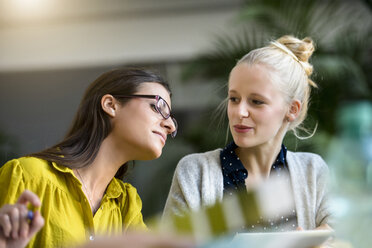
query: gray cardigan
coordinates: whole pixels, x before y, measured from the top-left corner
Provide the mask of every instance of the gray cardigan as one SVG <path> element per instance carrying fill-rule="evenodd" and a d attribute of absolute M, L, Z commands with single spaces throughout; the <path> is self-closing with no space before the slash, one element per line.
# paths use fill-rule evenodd
<path fill-rule="evenodd" d="M 171 187 L 166 203 L 164 211 L 164 216 L 175 214 L 180 214 L 185 210 L 197 210 L 202 206 L 210 206 L 223 199 L 223 177 L 220 159 L 220 149 L 207 152 L 188 155 L 181 159 L 176 168 Z M 322 158 L 316 154 L 308 153 L 293 152 L 287 151 L 287 159 L 293 191 L 297 216 L 298 226 L 308 230 L 329 222 L 330 215 L 328 199 L 326 191 L 326 183 L 328 175 L 328 167 Z"/>

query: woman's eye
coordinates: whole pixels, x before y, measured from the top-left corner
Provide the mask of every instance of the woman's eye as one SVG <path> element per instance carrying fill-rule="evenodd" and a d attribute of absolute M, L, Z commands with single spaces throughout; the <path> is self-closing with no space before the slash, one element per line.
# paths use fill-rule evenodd
<path fill-rule="evenodd" d="M 238 98 L 234 97 L 229 97 L 229 101 L 233 102 L 237 102 L 238 100 Z"/>
<path fill-rule="evenodd" d="M 150 104 L 151 109 L 156 112 L 157 112 L 157 110 L 155 104 Z"/>
<path fill-rule="evenodd" d="M 252 103 L 256 105 L 260 105 L 264 104 L 264 102 L 259 100 L 252 100 Z"/>

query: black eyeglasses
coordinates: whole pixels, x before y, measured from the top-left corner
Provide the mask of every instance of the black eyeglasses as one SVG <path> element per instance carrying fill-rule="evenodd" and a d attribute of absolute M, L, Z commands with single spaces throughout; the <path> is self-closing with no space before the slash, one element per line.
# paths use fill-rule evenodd
<path fill-rule="evenodd" d="M 175 138 L 177 134 L 178 126 L 176 119 L 172 116 L 170 108 L 168 104 L 161 96 L 157 95 L 119 95 L 114 97 L 123 98 L 143 98 L 156 99 L 156 103 L 154 106 L 156 111 L 165 119 L 171 118 L 175 126 L 175 131 L 171 133 L 171 137 L 174 138 Z"/>

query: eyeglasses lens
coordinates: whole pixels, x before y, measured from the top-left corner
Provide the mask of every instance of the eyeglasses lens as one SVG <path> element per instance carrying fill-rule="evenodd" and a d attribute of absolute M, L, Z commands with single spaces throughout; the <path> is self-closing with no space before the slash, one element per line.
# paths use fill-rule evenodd
<path fill-rule="evenodd" d="M 176 130 L 178 129 L 178 124 L 175 118 L 173 117 L 172 116 L 172 120 L 175 126 Z"/>
<path fill-rule="evenodd" d="M 161 115 L 166 119 L 168 119 L 170 116 L 170 109 L 167 103 L 161 98 L 159 98 L 157 102 L 157 108 Z M 171 117 L 172 120 L 175 126 L 175 131 L 171 133 L 172 138 L 173 138 L 177 135 L 178 125 L 178 124 L 175 118 Z"/>
<path fill-rule="evenodd" d="M 168 118 L 170 115 L 170 110 L 166 102 L 161 98 L 158 101 L 157 106 L 161 114 L 164 118 Z"/>
<path fill-rule="evenodd" d="M 175 131 L 171 133 L 171 137 L 174 138 L 176 137 L 178 128 L 178 124 L 175 118 L 171 117 L 172 120 L 175 126 Z"/>

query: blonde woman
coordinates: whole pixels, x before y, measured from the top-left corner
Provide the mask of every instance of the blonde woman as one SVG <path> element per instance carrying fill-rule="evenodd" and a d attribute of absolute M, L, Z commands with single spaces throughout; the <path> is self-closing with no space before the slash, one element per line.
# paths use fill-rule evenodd
<path fill-rule="evenodd" d="M 314 50 L 314 43 L 309 37 L 301 40 L 292 36 L 284 36 L 264 47 L 253 50 L 240 59 L 231 71 L 228 82 L 227 103 L 227 112 L 229 123 L 229 128 L 233 138 L 233 142 L 224 148 L 197 154 L 191 154 L 181 159 L 176 169 L 163 215 L 180 214 L 185 210 L 197 210 L 202 206 L 208 206 L 222 200 L 225 194 L 240 188 L 251 188 L 270 177 L 275 176 L 283 177 L 290 181 L 295 202 L 295 206 L 290 215 L 277 223 L 273 224 L 266 220 L 259 218 L 256 225 L 245 227 L 246 231 L 285 231 L 302 229 L 329 228 L 328 224 L 330 216 L 326 191 L 327 165 L 320 156 L 310 153 L 292 152 L 287 150 L 283 143 L 283 139 L 289 130 L 296 132 L 306 117 L 311 88 L 317 86 L 310 78 L 313 68 L 308 61 Z"/>

